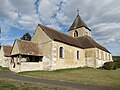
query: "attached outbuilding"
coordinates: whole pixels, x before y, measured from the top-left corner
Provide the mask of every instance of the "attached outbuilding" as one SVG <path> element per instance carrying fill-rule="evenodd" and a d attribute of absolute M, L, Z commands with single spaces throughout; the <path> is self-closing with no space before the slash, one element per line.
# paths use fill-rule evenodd
<path fill-rule="evenodd" d="M 43 54 L 40 48 L 37 43 L 35 43 L 28 41 L 16 39 L 14 43 L 13 48 L 11 54 L 11 58 L 10 67 L 9 67 L 11 71 L 19 72 L 26 71 L 38 70 L 42 70 L 42 62 Z"/>
<path fill-rule="evenodd" d="M 12 46 L 8 45 L 2 45 L 0 48 L 0 66 L 5 67 L 9 67 L 9 63 L 11 59 L 10 55 L 11 56 L 10 54 L 12 49 Z"/>

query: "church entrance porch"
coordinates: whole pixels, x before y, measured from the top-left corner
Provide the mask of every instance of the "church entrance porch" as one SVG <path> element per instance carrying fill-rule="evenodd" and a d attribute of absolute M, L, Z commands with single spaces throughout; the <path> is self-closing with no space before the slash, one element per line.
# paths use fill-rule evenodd
<path fill-rule="evenodd" d="M 29 71 L 38 70 L 42 70 L 43 69 L 42 65 L 43 67 L 42 63 L 43 64 L 42 60 L 43 56 L 37 56 L 23 55 L 13 55 L 15 56 L 10 56 L 12 57 L 10 63 L 9 69 L 12 71 L 17 72 Z"/>

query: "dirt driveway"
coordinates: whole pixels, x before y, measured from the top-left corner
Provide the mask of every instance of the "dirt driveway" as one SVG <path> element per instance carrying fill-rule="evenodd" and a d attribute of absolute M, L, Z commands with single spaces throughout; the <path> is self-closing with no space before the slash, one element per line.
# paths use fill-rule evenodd
<path fill-rule="evenodd" d="M 0 78 L 7 78 L 17 80 L 30 82 L 37 83 L 49 84 L 53 85 L 62 86 L 74 88 L 82 90 L 120 90 L 120 88 L 108 87 L 107 86 L 93 85 L 88 84 L 76 83 L 64 81 L 52 80 L 45 79 L 31 78 L 33 77 L 20 76 L 15 73 L 8 71 L 3 71 L 5 72 L 0 72 Z"/>

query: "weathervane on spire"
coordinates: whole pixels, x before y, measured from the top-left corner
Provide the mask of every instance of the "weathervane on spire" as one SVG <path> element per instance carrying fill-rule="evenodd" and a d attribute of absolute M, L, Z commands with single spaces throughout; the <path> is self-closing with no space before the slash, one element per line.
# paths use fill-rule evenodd
<path fill-rule="evenodd" d="M 80 11 L 78 7 L 77 9 L 77 15 L 79 15 L 79 11 Z"/>

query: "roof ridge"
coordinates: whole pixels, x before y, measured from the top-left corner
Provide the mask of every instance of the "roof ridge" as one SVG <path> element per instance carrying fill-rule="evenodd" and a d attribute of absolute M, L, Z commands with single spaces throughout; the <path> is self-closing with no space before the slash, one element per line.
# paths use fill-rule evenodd
<path fill-rule="evenodd" d="M 33 43 L 38 44 L 36 42 L 28 41 L 19 39 L 15 39 L 23 42 Z"/>
<path fill-rule="evenodd" d="M 80 47 L 80 48 L 83 48 L 83 45 L 81 44 L 78 41 L 76 38 L 73 37 L 46 26 L 44 26 L 44 25 L 38 24 L 41 27 L 41 29 L 43 29 L 44 32 L 49 36 L 51 39 L 55 41 L 59 41 L 63 43 L 65 43 L 70 45 L 74 45 L 75 47 Z M 55 35 L 53 36 L 54 35 L 47 32 L 52 32 L 52 33 L 55 33 Z M 62 40 L 58 38 L 62 37 Z M 56 36 L 57 34 L 61 36 Z M 63 40 L 65 40 L 64 42 Z M 69 38 L 69 41 L 68 38 Z M 73 44 L 74 41 L 74 44 Z M 79 44 L 78 43 L 79 43 Z"/>
<path fill-rule="evenodd" d="M 66 36 L 70 37 L 74 39 L 77 39 L 73 37 L 64 33 L 60 32 L 55 29 L 51 28 L 41 24 L 38 25 L 43 26 L 53 30 Z M 44 29 L 44 28 L 43 27 L 43 29 Z"/>

